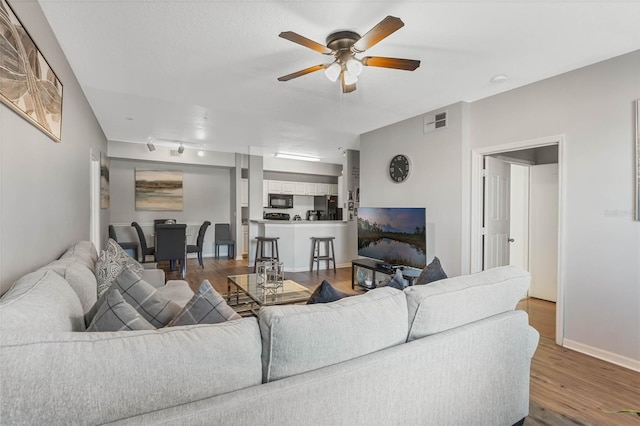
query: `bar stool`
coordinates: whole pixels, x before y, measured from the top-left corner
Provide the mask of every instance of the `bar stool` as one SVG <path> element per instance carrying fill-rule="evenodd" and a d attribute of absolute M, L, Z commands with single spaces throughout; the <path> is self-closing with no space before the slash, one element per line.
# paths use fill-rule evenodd
<path fill-rule="evenodd" d="M 312 243 L 311 260 L 310 267 L 310 271 L 313 271 L 314 262 L 317 262 L 319 272 L 319 267 L 320 261 L 325 260 L 327 261 L 327 269 L 329 269 L 330 262 L 333 262 L 333 266 L 334 272 L 336 272 L 334 242 L 333 241 L 335 237 L 311 237 Z M 321 242 L 325 242 L 325 255 L 320 255 Z"/>
<path fill-rule="evenodd" d="M 279 258 L 278 241 L 279 237 L 256 237 L 257 244 L 256 245 L 256 252 L 254 266 L 254 274 L 256 271 L 258 262 L 265 261 L 273 260 L 274 259 L 279 262 Z M 271 243 L 271 248 L 270 255 L 268 258 L 264 253 L 265 243 Z"/>

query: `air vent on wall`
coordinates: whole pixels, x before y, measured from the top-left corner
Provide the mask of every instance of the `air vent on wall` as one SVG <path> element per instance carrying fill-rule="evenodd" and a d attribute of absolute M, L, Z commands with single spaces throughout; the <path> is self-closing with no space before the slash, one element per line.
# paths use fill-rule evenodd
<path fill-rule="evenodd" d="M 447 128 L 447 111 L 445 111 L 434 114 L 425 115 L 424 120 L 424 133 L 430 132 L 438 129 Z"/>

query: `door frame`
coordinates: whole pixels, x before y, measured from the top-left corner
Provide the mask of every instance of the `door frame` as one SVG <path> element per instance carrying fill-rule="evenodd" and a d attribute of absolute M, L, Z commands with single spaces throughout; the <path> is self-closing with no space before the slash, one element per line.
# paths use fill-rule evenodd
<path fill-rule="evenodd" d="M 482 271 L 482 236 L 483 230 L 482 225 L 483 203 L 483 161 L 485 156 L 552 145 L 558 145 L 558 256 L 556 318 L 556 344 L 562 345 L 564 334 L 564 310 L 565 300 L 564 296 L 565 280 L 565 235 L 564 231 L 565 215 L 564 197 L 565 191 L 565 174 L 564 154 L 565 136 L 561 134 L 546 137 L 485 147 L 472 150 L 471 155 L 471 250 L 470 257 L 472 273 Z"/>

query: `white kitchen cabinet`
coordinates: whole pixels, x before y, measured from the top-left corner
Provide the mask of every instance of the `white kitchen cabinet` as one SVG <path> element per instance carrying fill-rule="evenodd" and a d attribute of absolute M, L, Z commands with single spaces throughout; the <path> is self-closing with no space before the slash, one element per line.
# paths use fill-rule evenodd
<path fill-rule="evenodd" d="M 282 187 L 282 194 L 288 194 L 293 195 L 295 192 L 295 183 L 293 182 L 289 182 L 283 181 L 282 183 L 281 181 Z"/>
<path fill-rule="evenodd" d="M 244 256 L 248 255 L 249 243 L 249 236 L 248 225 L 242 225 L 242 255 Z"/>
<path fill-rule="evenodd" d="M 305 183 L 301 182 L 296 182 L 295 181 L 294 186 L 295 184 L 294 195 L 307 195 L 306 192 L 305 187 Z"/>
<path fill-rule="evenodd" d="M 269 180 L 268 183 L 268 193 L 273 194 L 282 194 L 283 192 L 283 182 L 281 181 Z"/>
<path fill-rule="evenodd" d="M 304 194 L 307 195 L 316 195 L 316 184 L 314 183 L 304 183 Z"/>
<path fill-rule="evenodd" d="M 329 184 L 322 183 L 318 183 L 317 185 L 316 183 L 316 195 L 325 195 L 329 194 Z"/>
<path fill-rule="evenodd" d="M 244 178 L 242 179 L 241 180 L 241 207 L 247 207 L 248 205 L 248 191 L 249 193 L 248 186 L 248 179 Z"/>

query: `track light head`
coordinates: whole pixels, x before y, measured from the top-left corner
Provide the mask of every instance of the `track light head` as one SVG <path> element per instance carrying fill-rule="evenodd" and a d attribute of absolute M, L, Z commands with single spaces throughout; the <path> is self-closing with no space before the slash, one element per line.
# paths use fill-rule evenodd
<path fill-rule="evenodd" d="M 181 143 L 177 151 L 179 154 L 183 154 L 183 153 L 185 149 L 183 145 Z"/>
<path fill-rule="evenodd" d="M 155 150 L 156 149 L 153 143 L 152 142 L 148 142 L 147 145 L 149 151 L 151 152 Z"/>

